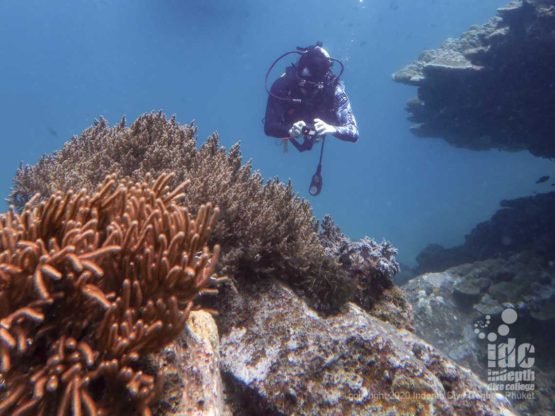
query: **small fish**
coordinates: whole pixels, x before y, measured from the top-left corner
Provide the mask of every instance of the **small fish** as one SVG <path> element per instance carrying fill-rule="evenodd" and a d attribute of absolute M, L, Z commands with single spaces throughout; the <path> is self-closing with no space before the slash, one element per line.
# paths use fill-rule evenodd
<path fill-rule="evenodd" d="M 57 136 L 57 131 L 50 127 L 48 127 L 48 132 L 53 136 Z"/>
<path fill-rule="evenodd" d="M 541 177 L 537 179 L 536 184 L 544 183 L 545 182 L 548 180 L 549 180 L 550 176 L 544 175 L 546 176 L 541 176 Z"/>

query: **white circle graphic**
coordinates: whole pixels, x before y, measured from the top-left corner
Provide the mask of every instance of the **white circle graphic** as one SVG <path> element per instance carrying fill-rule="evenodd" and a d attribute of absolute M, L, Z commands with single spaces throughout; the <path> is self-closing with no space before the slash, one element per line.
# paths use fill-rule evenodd
<path fill-rule="evenodd" d="M 502 313 L 501 318 L 504 323 L 509 325 L 514 323 L 515 322 L 516 322 L 518 316 L 516 311 L 513 309 L 505 309 Z"/>
<path fill-rule="evenodd" d="M 499 325 L 498 330 L 498 334 L 502 336 L 505 336 L 509 334 L 509 329 L 508 325 L 507 325 L 501 324 L 503 325 Z"/>

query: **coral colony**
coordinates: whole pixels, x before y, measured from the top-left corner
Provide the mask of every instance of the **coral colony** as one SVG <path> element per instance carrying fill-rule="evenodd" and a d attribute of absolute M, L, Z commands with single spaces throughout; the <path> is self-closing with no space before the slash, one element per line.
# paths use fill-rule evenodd
<path fill-rule="evenodd" d="M 216 223 L 218 210 L 209 204 L 201 206 L 195 218 L 177 201 L 183 198 L 186 182 L 172 189 L 167 185 L 173 175 L 163 174 L 155 181 L 149 177 L 142 183 L 116 179 L 115 175 L 108 176 L 95 192 L 57 192 L 42 202 L 28 201 L 20 215 L 11 210 L 0 216 L 0 372 L 5 391 L 0 406 L 0 415 L 69 415 L 110 415 L 126 413 L 151 415 L 150 407 L 157 395 L 157 376 L 144 365 L 144 354 L 157 351 L 174 340 L 182 330 L 191 310 L 200 307 L 194 302 L 199 294 L 216 292 L 215 286 L 221 279 L 213 275 L 220 248 L 216 245 L 210 252 L 206 243 Z"/>
<path fill-rule="evenodd" d="M 161 112 L 143 114 L 127 127 L 124 119 L 111 128 L 103 118 L 69 141 L 57 152 L 44 156 L 34 166 L 22 166 L 17 172 L 9 202 L 19 209 L 37 192 L 43 197 L 51 195 L 57 190 L 66 191 L 70 189 L 95 189 L 107 174 L 115 173 L 120 177 L 142 182 L 147 173 L 157 176 L 165 172 L 175 172 L 174 182 L 191 181 L 181 202 L 188 207 L 197 207 L 209 201 L 220 208 L 222 216 L 210 238 L 222 246 L 222 254 L 218 264 L 226 275 L 234 278 L 252 281 L 280 276 L 296 289 L 303 291 L 313 307 L 320 310 L 341 306 L 348 297 L 349 280 L 333 258 L 326 255 L 315 230 L 316 220 L 308 202 L 295 193 L 291 184 L 285 184 L 276 179 L 267 181 L 247 163 L 243 163 L 239 145 L 235 143 L 228 151 L 222 146 L 217 135 L 212 135 L 198 147 L 195 126 L 178 124 L 174 118 L 168 118 Z"/>

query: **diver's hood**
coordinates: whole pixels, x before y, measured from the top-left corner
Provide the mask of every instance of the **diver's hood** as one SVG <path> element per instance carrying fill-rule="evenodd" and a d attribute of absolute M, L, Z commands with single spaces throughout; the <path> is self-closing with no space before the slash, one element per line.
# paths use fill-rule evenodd
<path fill-rule="evenodd" d="M 309 80 L 315 82 L 323 81 L 333 62 L 328 52 L 320 46 L 314 46 L 306 50 L 301 56 L 297 65 L 298 75 L 301 77 Z"/>
<path fill-rule="evenodd" d="M 289 51 L 276 58 L 267 71 L 265 78 L 265 88 L 269 95 L 277 99 L 285 101 L 302 102 L 300 98 L 281 97 L 274 94 L 268 89 L 268 78 L 271 71 L 278 62 L 285 57 L 292 54 L 298 54 L 300 57 L 296 65 L 292 65 L 295 69 L 297 77 L 309 84 L 321 84 L 320 88 L 327 84 L 332 85 L 336 83 L 344 71 L 344 64 L 339 60 L 331 57 L 327 51 L 323 47 L 320 41 L 315 44 L 307 47 L 298 47 L 293 51 Z M 338 75 L 333 74 L 330 69 L 335 61 L 342 67 Z"/>

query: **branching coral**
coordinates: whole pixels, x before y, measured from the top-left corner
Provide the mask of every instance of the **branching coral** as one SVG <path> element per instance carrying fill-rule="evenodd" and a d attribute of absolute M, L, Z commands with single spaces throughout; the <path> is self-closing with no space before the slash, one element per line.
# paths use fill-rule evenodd
<path fill-rule="evenodd" d="M 379 243 L 367 237 L 355 242 L 349 240 L 334 223 L 331 217 L 325 216 L 319 226 L 320 230 L 319 235 L 320 240 L 325 249 L 327 255 L 333 257 L 337 257 L 344 268 L 347 269 L 352 279 L 359 281 L 365 280 L 367 285 L 370 279 L 379 280 L 373 284 L 380 291 L 393 285 L 392 277 L 400 271 L 400 267 L 395 258 L 398 250 L 386 241 Z"/>
<path fill-rule="evenodd" d="M 166 174 L 153 181 L 148 175 L 142 184 L 108 176 L 92 195 L 83 190 L 79 192 L 57 192 L 42 202 L 30 201 L 19 215 L 12 210 L 0 217 L 0 370 L 7 389 L 0 403 L 0 415 L 82 415 L 150 414 L 150 406 L 156 394 L 156 377 L 143 368 L 141 355 L 160 349 L 172 341 L 182 329 L 191 309 L 196 307 L 195 300 L 202 293 L 213 293 L 218 279 L 213 274 L 219 252 L 218 245 L 211 254 L 206 244 L 219 212 L 209 204 L 200 206 L 195 219 L 178 201 L 184 197 L 185 182 L 172 190 L 168 185 L 173 175 Z"/>
<path fill-rule="evenodd" d="M 64 145 L 60 151 L 44 157 L 34 166 L 25 166 L 17 171 L 10 200 L 18 208 L 34 194 L 50 195 L 56 189 L 79 189 L 83 187 L 94 188 L 102 179 L 105 173 L 114 173 L 140 182 L 148 172 L 156 176 L 169 170 L 176 173 L 175 182 L 190 180 L 190 185 L 183 201 L 188 206 L 196 207 L 208 199 L 222 209 L 222 219 L 214 231 L 212 239 L 221 243 L 223 255 L 219 263 L 223 273 L 239 279 L 256 279 L 277 276 L 307 295 L 312 305 L 322 309 L 342 304 L 349 297 L 346 276 L 331 257 L 326 256 L 315 231 L 316 223 L 309 204 L 294 193 L 292 187 L 275 180 L 265 183 L 259 173 L 253 172 L 249 163 L 243 164 L 239 146 L 235 145 L 227 152 L 222 148 L 216 135 L 211 136 L 199 149 L 196 145 L 196 128 L 191 125 L 178 125 L 174 119 L 167 120 L 162 113 L 150 113 L 142 116 L 127 128 L 124 121 L 111 128 L 102 120 Z"/>
<path fill-rule="evenodd" d="M 334 223 L 330 216 L 325 216 L 320 225 L 319 237 L 327 256 L 337 258 L 343 269 L 349 276 L 349 281 L 355 287 L 352 291 L 351 299 L 375 316 L 396 326 L 412 330 L 412 310 L 402 291 L 393 284 L 392 277 L 401 270 L 395 258 L 397 251 L 390 243 L 386 241 L 379 243 L 367 237 L 355 242 L 349 240 Z"/>

